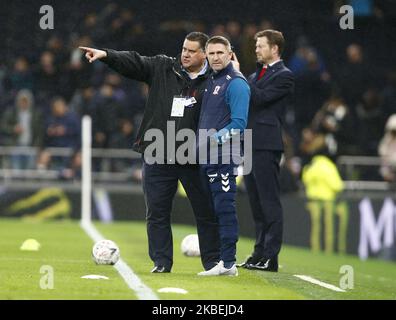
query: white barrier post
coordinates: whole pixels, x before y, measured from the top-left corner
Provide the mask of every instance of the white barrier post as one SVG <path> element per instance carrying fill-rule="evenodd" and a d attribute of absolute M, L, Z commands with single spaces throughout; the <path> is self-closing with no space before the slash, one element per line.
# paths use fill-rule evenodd
<path fill-rule="evenodd" d="M 84 116 L 82 119 L 82 163 L 81 200 L 81 224 L 87 224 L 91 223 L 91 209 L 92 181 L 91 156 L 92 140 L 92 122 L 90 116 Z"/>

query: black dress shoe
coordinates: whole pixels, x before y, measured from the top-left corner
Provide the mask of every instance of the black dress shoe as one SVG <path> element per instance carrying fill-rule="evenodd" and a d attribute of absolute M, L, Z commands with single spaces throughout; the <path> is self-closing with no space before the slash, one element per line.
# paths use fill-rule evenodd
<path fill-rule="evenodd" d="M 168 273 L 171 271 L 163 266 L 157 265 L 159 266 L 155 266 L 151 271 L 151 273 Z"/>
<path fill-rule="evenodd" d="M 248 257 L 247 260 L 241 263 L 236 265 L 238 267 L 248 268 L 247 267 L 247 265 L 251 264 L 255 264 L 259 262 L 260 260 L 262 258 L 254 255 L 252 255 Z"/>
<path fill-rule="evenodd" d="M 263 258 L 265 259 L 262 259 L 256 263 L 251 263 L 246 265 L 245 267 L 246 269 L 255 270 L 267 271 L 274 272 L 278 272 L 278 263 L 277 258 L 273 258 L 269 259 Z"/>

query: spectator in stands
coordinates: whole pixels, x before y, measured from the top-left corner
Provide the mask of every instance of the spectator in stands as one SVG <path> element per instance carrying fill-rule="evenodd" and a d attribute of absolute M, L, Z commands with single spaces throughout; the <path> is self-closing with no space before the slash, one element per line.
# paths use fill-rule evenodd
<path fill-rule="evenodd" d="M 126 149 L 131 149 L 132 146 L 135 139 L 136 133 L 133 123 L 128 119 L 120 119 L 118 122 L 119 129 L 116 134 L 112 136 L 110 144 L 111 148 Z"/>
<path fill-rule="evenodd" d="M 24 89 L 19 91 L 15 99 L 15 105 L 7 109 L 1 119 L 1 130 L 4 137 L 3 140 L 3 144 L 8 146 L 29 147 L 40 147 L 42 144 L 43 135 L 42 126 L 42 116 L 40 111 L 35 108 L 34 103 L 34 97 L 31 91 L 26 89 Z M 13 169 L 34 169 L 34 156 L 21 153 L 19 151 L 15 151 L 10 159 L 12 159 L 11 164 Z"/>
<path fill-rule="evenodd" d="M 22 89 L 27 89 L 32 90 L 33 88 L 33 76 L 31 68 L 28 61 L 25 57 L 21 56 L 16 59 L 13 70 L 11 72 L 10 78 L 11 86 L 14 91 L 18 91 Z"/>
<path fill-rule="evenodd" d="M 379 155 L 381 158 L 382 166 L 381 164 L 380 172 L 384 180 L 391 182 L 396 182 L 396 114 L 392 114 L 388 119 L 385 127 L 386 131 L 383 137 L 380 142 L 378 150 Z"/>
<path fill-rule="evenodd" d="M 314 130 L 310 127 L 307 127 L 302 130 L 302 135 L 301 142 L 299 146 L 299 154 L 301 158 L 301 162 L 302 166 L 306 165 L 313 156 L 318 153 L 323 152 L 328 149 L 326 140 L 324 135 Z"/>
<path fill-rule="evenodd" d="M 120 117 L 130 119 L 137 127 L 138 125 L 137 120 L 143 115 L 144 111 L 144 106 L 145 106 L 149 91 L 149 87 L 145 84 L 136 82 L 131 84 L 126 88 L 128 89 L 127 94 L 126 103 L 123 104 L 122 109 L 120 113 Z"/>
<path fill-rule="evenodd" d="M 80 146 L 80 139 L 81 129 L 80 118 L 73 112 L 69 111 L 66 101 L 60 97 L 53 98 L 51 105 L 51 114 L 46 121 L 44 128 L 45 128 L 44 143 L 44 148 L 48 148 L 52 147 L 59 148 L 70 148 L 73 150 L 78 150 Z M 52 156 L 46 149 L 40 157 L 38 164 L 39 168 L 46 169 L 49 165 L 49 161 L 51 161 Z M 53 157 L 52 164 L 57 168 L 66 166 L 69 160 L 69 157 Z"/>
<path fill-rule="evenodd" d="M 53 53 L 49 51 L 44 51 L 40 57 L 40 62 L 37 68 L 34 72 L 35 88 L 35 92 L 37 97 L 39 101 L 48 101 L 51 96 L 58 92 L 59 88 L 59 80 L 60 76 L 58 68 L 55 64 L 54 57 Z"/>
<path fill-rule="evenodd" d="M 69 62 L 69 58 L 70 52 L 71 51 L 66 48 L 63 40 L 57 35 L 54 35 L 50 37 L 46 43 L 46 49 L 44 50 L 50 51 L 53 55 L 55 59 L 55 65 L 58 66 L 64 72 L 66 71 L 67 65 Z"/>
<path fill-rule="evenodd" d="M 93 147 L 98 148 L 108 148 L 111 138 L 112 134 L 116 131 L 117 123 L 117 113 L 120 108 L 120 105 L 116 98 L 113 86 L 105 82 L 100 89 L 98 95 L 95 100 L 95 109 L 93 115 L 93 132 L 94 136 L 93 141 Z"/>
<path fill-rule="evenodd" d="M 314 47 L 310 45 L 308 38 L 304 35 L 297 38 L 296 50 L 290 59 L 289 63 L 290 67 L 294 74 L 298 76 L 306 71 L 310 61 L 314 56 L 317 61 L 318 67 L 321 73 L 326 71 L 323 59 L 318 52 Z"/>
<path fill-rule="evenodd" d="M 352 43 L 346 47 L 346 62 L 338 67 L 335 75 L 341 88 L 341 95 L 345 98 L 347 105 L 351 106 L 353 114 L 355 114 L 355 106 L 359 103 L 360 99 L 370 83 L 373 83 L 374 75 L 373 67 L 367 63 L 365 56 L 364 56 L 362 47 L 356 43 Z"/>
<path fill-rule="evenodd" d="M 360 149 L 361 155 L 366 155 L 373 156 L 377 155 L 378 144 L 383 134 L 385 123 L 384 113 L 382 107 L 381 97 L 377 89 L 369 88 L 363 94 L 360 102 L 356 108 L 358 129 L 358 145 Z"/>
<path fill-rule="evenodd" d="M 85 115 L 94 116 L 95 106 L 95 99 L 96 91 L 94 87 L 86 83 L 85 87 L 81 88 L 75 92 L 73 96 L 69 105 L 70 106 L 70 110 L 76 113 L 81 116 Z"/>
<path fill-rule="evenodd" d="M 125 118 L 118 120 L 118 124 L 119 130 L 111 137 L 110 144 L 110 148 L 125 149 L 131 149 L 136 137 L 136 131 L 133 124 L 130 120 Z M 131 166 L 131 162 L 130 159 L 115 159 L 112 163 L 112 171 L 120 171 L 126 168 Z M 132 165 L 136 165 L 136 161 L 132 161 Z"/>
<path fill-rule="evenodd" d="M 302 128 L 309 125 L 312 119 L 316 113 L 330 94 L 330 76 L 325 70 L 316 50 L 308 46 L 300 48 L 302 56 L 299 57 L 301 65 L 297 68 L 298 72 L 296 76 L 295 101 L 296 108 L 296 121 L 300 126 Z"/>
<path fill-rule="evenodd" d="M 125 104 L 126 97 L 126 93 L 123 87 L 122 86 L 122 80 L 121 76 L 116 73 L 112 72 L 105 76 L 105 83 L 111 85 L 112 87 L 113 95 L 113 99 L 117 101 L 117 102 L 121 104 Z"/>
<path fill-rule="evenodd" d="M 377 89 L 369 88 L 364 93 L 356 109 L 357 118 L 356 127 L 357 146 L 359 151 L 358 155 L 374 156 L 378 156 L 378 146 L 381 139 L 382 138 L 385 125 L 385 119 L 382 107 L 381 97 Z M 378 169 L 372 166 L 364 166 L 359 171 L 359 180 L 375 181 L 381 179 Z"/>
<path fill-rule="evenodd" d="M 66 88 L 63 92 L 67 97 L 71 98 L 73 94 L 77 89 L 82 88 L 87 85 L 85 83 L 90 83 L 93 73 L 93 69 L 92 65 L 88 65 L 85 63 L 83 63 L 84 56 L 79 49 L 75 49 L 71 51 L 68 62 L 68 68 L 69 80 L 67 84 L 65 84 Z M 88 46 L 92 44 L 91 38 L 87 36 L 81 36 L 76 42 L 77 46 Z"/>
<path fill-rule="evenodd" d="M 349 108 L 341 98 L 337 96 L 333 96 L 325 102 L 320 110 L 316 114 L 311 124 L 311 128 L 316 132 L 325 136 L 329 141 L 329 148 L 331 143 L 331 147 L 332 155 L 355 154 L 357 153 L 356 142 L 356 135 L 354 134 L 355 130 L 352 116 L 351 116 Z"/>

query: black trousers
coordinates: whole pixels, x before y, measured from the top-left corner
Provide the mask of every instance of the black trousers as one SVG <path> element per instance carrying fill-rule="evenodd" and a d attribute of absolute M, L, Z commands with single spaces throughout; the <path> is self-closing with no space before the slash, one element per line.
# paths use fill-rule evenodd
<path fill-rule="evenodd" d="M 147 229 L 149 248 L 149 256 L 155 265 L 162 265 L 171 270 L 173 263 L 173 240 L 171 226 L 171 212 L 173 199 L 177 190 L 178 182 L 180 180 L 190 201 L 196 220 L 201 256 L 201 260 L 205 270 L 211 269 L 219 260 L 219 252 L 220 244 L 217 220 L 215 215 L 210 205 L 210 201 L 207 194 L 204 190 L 199 165 L 155 164 L 150 165 L 144 162 L 143 165 L 143 188 L 146 204 L 146 213 Z"/>
<path fill-rule="evenodd" d="M 282 243 L 283 227 L 283 219 L 282 208 L 280 200 L 279 167 L 282 151 L 257 150 L 253 150 L 252 159 L 252 169 L 251 173 L 245 176 L 244 179 L 248 194 L 251 208 L 255 224 L 256 234 L 256 240 L 253 255 L 266 258 L 276 258 L 280 251 Z"/>

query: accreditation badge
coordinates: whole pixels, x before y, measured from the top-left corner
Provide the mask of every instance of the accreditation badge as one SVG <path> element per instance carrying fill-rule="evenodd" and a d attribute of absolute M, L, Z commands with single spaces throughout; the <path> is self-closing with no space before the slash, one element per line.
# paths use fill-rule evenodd
<path fill-rule="evenodd" d="M 184 115 L 184 110 L 186 102 L 186 97 L 174 96 L 173 100 L 171 113 L 171 117 L 183 117 Z"/>

